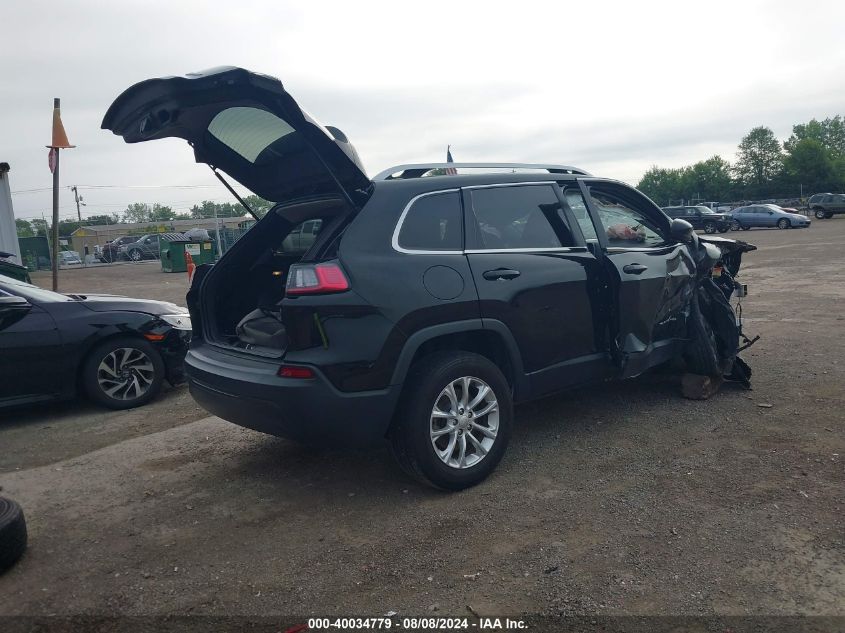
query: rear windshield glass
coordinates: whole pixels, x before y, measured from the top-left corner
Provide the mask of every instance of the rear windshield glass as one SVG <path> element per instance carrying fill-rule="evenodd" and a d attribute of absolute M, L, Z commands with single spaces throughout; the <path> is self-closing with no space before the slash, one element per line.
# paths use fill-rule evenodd
<path fill-rule="evenodd" d="M 212 120 L 208 127 L 208 132 L 218 140 L 251 163 L 256 163 L 262 152 L 275 142 L 294 131 L 292 127 L 282 120 L 269 112 L 251 107 L 232 107 L 219 112 Z"/>
<path fill-rule="evenodd" d="M 412 250 L 447 251 L 459 251 L 463 249 L 462 216 L 460 198 L 458 192 L 447 192 L 424 196 L 413 202 L 404 219 L 398 238 L 400 248 Z"/>

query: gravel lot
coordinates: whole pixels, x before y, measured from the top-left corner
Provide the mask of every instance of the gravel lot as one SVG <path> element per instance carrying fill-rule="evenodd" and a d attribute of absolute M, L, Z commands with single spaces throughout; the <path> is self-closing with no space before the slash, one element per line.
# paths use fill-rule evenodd
<path fill-rule="evenodd" d="M 207 417 L 182 387 L 171 389 L 149 407 L 129 412 L 103 412 L 83 402 L 0 414 L 0 486 L 24 506 L 30 529 L 30 551 L 0 581 L 0 615 L 196 615 L 385 614 L 469 615 L 467 604 L 479 614 L 845 615 L 845 433 L 845 341 L 843 337 L 845 290 L 845 218 L 814 222 L 811 230 L 756 230 L 732 235 L 759 245 L 760 251 L 747 255 L 741 279 L 751 287 L 744 305 L 747 332 L 763 336 L 744 356 L 754 369 L 753 392 L 727 386 L 709 402 L 682 400 L 678 378 L 664 373 L 577 391 L 520 407 L 510 450 L 495 475 L 477 488 L 457 494 L 438 493 L 411 482 L 394 467 L 386 450 L 345 453 L 316 451 Z M 160 274 L 157 262 L 62 272 L 62 290 L 115 292 L 182 302 L 186 276 Z"/>

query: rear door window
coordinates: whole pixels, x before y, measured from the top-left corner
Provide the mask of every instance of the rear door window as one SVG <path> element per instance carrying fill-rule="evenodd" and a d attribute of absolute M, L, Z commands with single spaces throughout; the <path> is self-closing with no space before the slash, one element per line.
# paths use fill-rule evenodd
<path fill-rule="evenodd" d="M 450 191 L 424 195 L 414 200 L 403 215 L 395 244 L 400 250 L 417 251 L 463 251 L 463 217 L 459 191 Z"/>
<path fill-rule="evenodd" d="M 471 223 L 473 231 L 473 248 L 499 250 L 539 250 L 575 246 L 574 240 L 553 185 L 527 185 L 481 188 L 469 190 L 472 209 Z"/>

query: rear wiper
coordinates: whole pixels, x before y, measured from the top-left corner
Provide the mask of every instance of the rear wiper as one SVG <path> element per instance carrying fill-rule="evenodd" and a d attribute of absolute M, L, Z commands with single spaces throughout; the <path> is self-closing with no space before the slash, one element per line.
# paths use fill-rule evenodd
<path fill-rule="evenodd" d="M 238 201 L 256 220 L 260 219 L 257 215 L 241 197 L 212 165 L 208 165 L 214 174 Z"/>

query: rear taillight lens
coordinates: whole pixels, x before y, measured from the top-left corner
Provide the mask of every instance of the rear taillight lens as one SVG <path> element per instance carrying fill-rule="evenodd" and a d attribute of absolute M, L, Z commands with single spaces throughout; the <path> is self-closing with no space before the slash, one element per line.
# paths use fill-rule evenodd
<path fill-rule="evenodd" d="M 315 264 L 305 264 L 295 265 L 290 267 L 286 289 L 287 295 L 295 296 L 299 295 L 341 292 L 349 289 L 349 283 L 342 269 L 337 263 L 330 262 Z"/>

